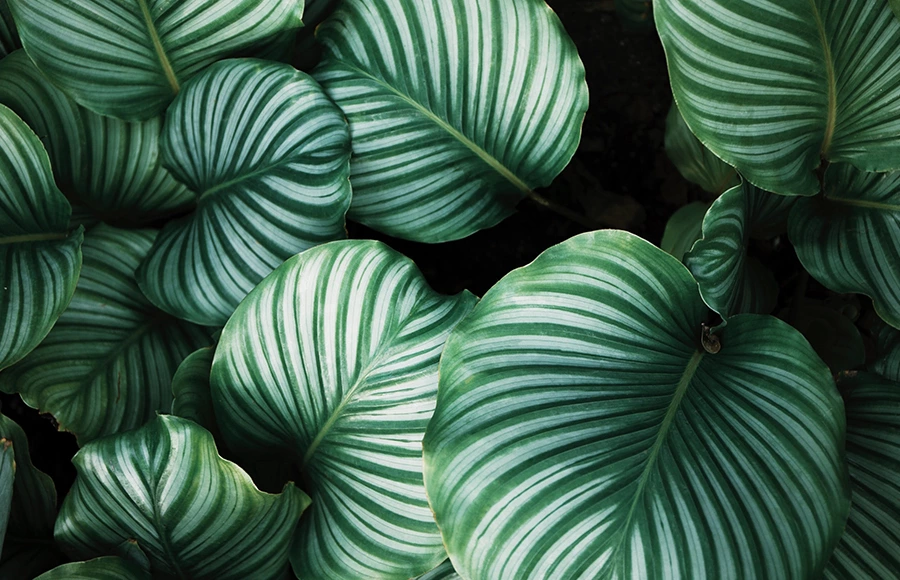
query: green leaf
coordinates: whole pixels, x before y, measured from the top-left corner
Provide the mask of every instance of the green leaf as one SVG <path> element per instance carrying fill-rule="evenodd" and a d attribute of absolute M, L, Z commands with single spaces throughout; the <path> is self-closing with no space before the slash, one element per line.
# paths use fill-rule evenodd
<path fill-rule="evenodd" d="M 65 564 L 43 574 L 34 580 L 149 580 L 149 575 L 134 564 L 117 556 L 105 556 L 82 562 Z"/>
<path fill-rule="evenodd" d="M 800 301 L 778 315 L 803 334 L 820 357 L 829 367 L 833 374 L 847 370 L 854 369 L 864 364 L 866 359 L 865 346 L 859 331 L 852 321 L 840 312 L 819 302 L 806 299 Z"/>
<path fill-rule="evenodd" d="M 286 65 L 248 59 L 237 59 L 216 63 L 188 85 L 168 110 L 163 137 L 163 164 L 197 195 L 196 212 L 166 225 L 137 273 L 141 289 L 155 305 L 181 318 L 205 325 L 223 325 L 241 300 L 260 281 L 287 258 L 316 244 L 345 237 L 344 217 L 350 202 L 348 128 L 341 113 L 312 78 Z"/>
<path fill-rule="evenodd" d="M 472 308 L 476 298 L 467 292 L 448 298 L 432 291 L 411 261 L 378 242 L 345 241 L 321 245 L 285 262 L 243 301 L 224 329 L 212 367 L 211 383 L 216 414 L 230 448 L 259 455 L 274 454 L 295 458 L 302 472 L 305 488 L 314 502 L 309 514 L 300 521 L 292 554 L 293 569 L 301 578 L 409 578 L 433 568 L 446 557 L 426 499 L 421 470 L 421 441 L 434 407 L 438 359 L 447 334 Z"/>
<path fill-rule="evenodd" d="M 78 475 L 72 489 L 62 505 L 55 532 L 57 540 L 74 558 L 89 558 L 113 553 L 122 542 L 133 538 L 149 558 L 154 576 L 170 575 L 183 578 L 258 579 L 280 578 L 287 565 L 291 534 L 309 499 L 290 483 L 279 496 L 257 491 L 248 475 L 235 464 L 224 460 L 218 455 L 211 435 L 191 421 L 162 415 L 138 430 L 102 439 L 86 445 L 73 459 Z"/>
<path fill-rule="evenodd" d="M 159 135 L 162 124 L 161 117 L 138 123 L 130 123 L 95 114 L 70 100 L 40 73 L 24 51 L 17 51 L 0 62 L 0 102 L 11 108 L 43 139 L 48 151 L 57 185 L 72 202 L 90 209 L 90 213 L 117 224 L 147 222 L 186 208 L 195 198 L 183 185 L 175 181 L 159 162 Z"/>
<path fill-rule="evenodd" d="M 171 380 L 180 362 L 194 350 L 211 343 L 208 330 L 173 318 L 152 307 L 140 292 L 134 278 L 134 270 L 148 250 L 157 232 L 150 230 L 121 230 L 100 224 L 90 231 L 83 244 L 84 264 L 74 299 L 44 342 L 20 363 L 0 375 L 0 390 L 20 393 L 28 405 L 53 414 L 63 429 L 73 432 L 81 445 L 100 436 L 135 428 L 152 419 L 157 411 L 169 411 L 172 402 Z"/>
<path fill-rule="evenodd" d="M 900 24 L 884 0 L 788 0 L 772 3 L 749 0 L 657 0 L 654 7 L 655 21 L 666 53 L 673 92 L 680 109 L 693 133 L 718 156 L 737 169 L 748 181 L 765 190 L 788 195 L 813 195 L 821 189 L 815 172 L 822 160 L 851 163 L 865 171 L 886 171 L 900 168 L 900 70 Z"/>
<path fill-rule="evenodd" d="M 0 371 L 11 365 L 26 355 L 44 338 L 72 298 L 81 266 L 82 230 L 68 233 L 68 222 L 71 211 L 69 204 L 54 184 L 49 159 L 38 138 L 13 111 L 0 104 Z"/>
<path fill-rule="evenodd" d="M 436 3 L 430 0 L 345 0 L 316 33 L 326 52 L 314 74 L 346 115 L 350 125 L 354 155 L 351 161 L 354 196 L 348 217 L 392 236 L 433 243 L 457 239 L 494 225 L 511 214 L 517 202 L 553 180 L 569 162 L 580 140 L 581 125 L 589 102 L 584 70 L 575 46 L 554 14 L 542 0 L 464 0 Z"/>
<path fill-rule="evenodd" d="M 604 231 L 582 234 L 543 253 L 535 262 L 502 278 L 453 332 L 442 355 L 437 407 L 424 439 L 425 484 L 453 566 L 465 578 L 808 578 L 820 573 L 840 534 L 849 505 L 843 452 L 844 408 L 828 370 L 798 332 L 769 315 L 733 316 L 708 353 L 698 341 L 707 312 L 687 268 L 658 248 L 626 232 Z"/>
<path fill-rule="evenodd" d="M 652 4 L 651 0 L 615 0 L 615 6 L 616 12 L 624 25 L 638 27 L 642 28 L 652 26 Z"/>
<path fill-rule="evenodd" d="M 265 44 L 286 30 L 300 28 L 303 4 L 295 0 L 238 0 L 227 2 L 216 0 L 136 0 L 8 0 L 24 46 L 41 71 L 77 102 L 98 113 L 130 120 L 145 120 L 162 113 L 187 81 L 214 62 Z"/>
<path fill-rule="evenodd" d="M 12 442 L 16 457 L 16 477 L 12 508 L 6 540 L 3 544 L 2 557 L 0 561 L 0 578 L 32 578 L 62 561 L 62 555 L 53 543 L 53 529 L 57 514 L 56 504 L 57 496 L 53 481 L 49 476 L 35 468 L 31 460 L 27 438 L 21 427 L 8 417 L 0 414 L 0 437 Z"/>
<path fill-rule="evenodd" d="M 692 202 L 678 209 L 669 219 L 666 224 L 662 239 L 659 247 L 681 261 L 696 241 L 702 237 L 702 223 L 710 204 L 701 202 Z"/>
<path fill-rule="evenodd" d="M 741 313 L 770 313 L 777 303 L 778 285 L 771 271 L 755 258 L 748 256 L 748 247 L 755 232 L 777 230 L 785 220 L 795 200 L 765 192 L 745 182 L 720 196 L 712 205 L 703 220 L 703 236 L 684 257 L 684 262 L 698 282 L 703 299 L 710 308 L 725 318 Z"/>
<path fill-rule="evenodd" d="M 456 572 L 451 564 L 450 560 L 446 560 L 440 564 L 440 565 L 428 572 L 416 578 L 415 580 L 460 580 L 460 576 Z"/>
<path fill-rule="evenodd" d="M 871 370 L 881 375 L 889 380 L 900 383 L 900 331 L 885 324 L 876 333 L 876 359 L 872 364 Z"/>
<path fill-rule="evenodd" d="M 852 505 L 844 533 L 825 570 L 825 579 L 893 578 L 900 567 L 900 487 L 897 476 L 900 471 L 900 384 L 867 373 L 860 373 L 842 381 L 841 388 L 848 393 L 845 397 L 847 420 L 847 437 L 846 448 L 852 491 Z"/>
<path fill-rule="evenodd" d="M 4 543 L 8 522 L 12 508 L 13 492 L 15 481 L 15 473 L 16 469 L 13 445 L 11 441 L 4 438 L 0 438 L 0 544 Z"/>
<path fill-rule="evenodd" d="M 0 60 L 22 46 L 6 0 L 0 0 Z"/>
<path fill-rule="evenodd" d="M 835 292 L 844 293 L 856 292 L 872 297 L 877 314 L 894 327 L 900 328 L 900 172 L 881 174 L 860 172 L 847 164 L 829 167 L 825 175 L 825 195 L 810 199 L 799 200 L 789 218 L 789 237 L 802 264 L 816 280 Z"/>
<path fill-rule="evenodd" d="M 210 386 L 210 373 L 215 351 L 215 347 L 206 347 L 195 352 L 186 357 L 176 371 L 172 381 L 173 400 L 172 405 L 172 414 L 193 421 L 212 433 L 218 445 L 221 449 L 221 437 L 214 412 Z"/>
<path fill-rule="evenodd" d="M 686 124 L 675 102 L 673 101 L 666 120 L 665 147 L 667 155 L 684 178 L 712 194 L 719 195 L 739 184 L 740 179 L 735 169 L 720 159 L 701 143 Z"/>

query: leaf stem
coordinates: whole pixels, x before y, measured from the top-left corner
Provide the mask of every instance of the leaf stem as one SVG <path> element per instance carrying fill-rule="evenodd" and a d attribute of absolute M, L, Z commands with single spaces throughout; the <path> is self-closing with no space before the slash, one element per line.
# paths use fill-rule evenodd
<path fill-rule="evenodd" d="M 528 198 L 540 205 L 590 230 L 596 230 L 602 228 L 605 224 L 598 223 L 568 208 L 550 200 L 540 195 L 533 191 L 529 191 Z"/>

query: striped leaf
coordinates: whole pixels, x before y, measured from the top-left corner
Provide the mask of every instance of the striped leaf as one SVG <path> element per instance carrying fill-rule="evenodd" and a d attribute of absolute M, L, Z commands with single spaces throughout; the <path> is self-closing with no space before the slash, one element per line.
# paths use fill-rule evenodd
<path fill-rule="evenodd" d="M 211 434 L 189 420 L 162 415 L 138 430 L 98 440 L 84 447 L 73 459 L 79 475 L 61 508 L 55 531 L 56 539 L 72 557 L 85 559 L 114 553 L 121 542 L 134 539 L 149 559 L 154 577 L 173 577 L 199 579 L 280 579 L 287 568 L 291 534 L 302 512 L 310 502 L 305 494 L 289 483 L 279 496 L 258 491 L 249 477 L 235 464 L 224 460 L 218 455 Z"/>
<path fill-rule="evenodd" d="M 900 384 L 867 373 L 860 373 L 854 377 L 841 381 L 841 389 L 846 392 L 847 435 L 846 448 L 852 492 L 852 505 L 844 533 L 826 568 L 825 578 L 830 580 L 859 579 L 885 579 L 895 577 L 900 567 L 900 486 L 897 475 L 900 471 Z"/>
<path fill-rule="evenodd" d="M 900 168 L 900 70 L 900 22 L 892 13 L 887 0 L 657 0 L 654 7 L 655 20 L 666 53 L 673 92 L 680 109 L 693 133 L 717 155 L 738 169 L 747 180 L 765 190 L 788 195 L 813 195 L 821 189 L 815 172 L 822 160 L 851 163 L 865 171 L 884 171 Z"/>
<path fill-rule="evenodd" d="M 32 463 L 25 433 L 13 420 L 0 414 L 0 437 L 11 442 L 15 451 L 16 475 L 12 506 L 6 538 L 2 546 L 2 557 L 0 561 L 0 578 L 31 578 L 51 568 L 64 559 L 53 543 L 53 530 L 57 512 L 56 506 L 57 498 L 54 483 L 48 475 L 36 469 Z"/>
<path fill-rule="evenodd" d="M 759 315 L 734 316 L 720 334 L 699 345 L 706 310 L 687 268 L 658 248 L 626 232 L 605 231 L 583 234 L 548 250 L 530 265 L 510 273 L 493 287 L 448 339 L 441 361 L 437 407 L 424 439 L 425 486 L 452 563 L 462 577 L 483 579 L 534 578 L 808 578 L 820 573 L 841 532 L 849 505 L 843 452 L 844 419 L 842 402 L 828 371 L 799 333 L 775 318 Z"/>
<path fill-rule="evenodd" d="M 160 0 L 8 0 L 25 48 L 38 67 L 75 101 L 97 113 L 132 120 L 145 120 L 162 113 L 188 80 L 216 61 L 264 45 L 287 30 L 300 28 L 303 4 L 295 0 L 184 0 L 177 2 Z"/>
<path fill-rule="evenodd" d="M 782 229 L 795 199 L 771 194 L 745 182 L 725 193 L 712 204 L 703 220 L 703 236 L 684 257 L 684 262 L 696 279 L 705 303 L 724 318 L 741 313 L 770 313 L 777 303 L 778 285 L 773 274 L 759 260 L 747 255 L 752 236 L 759 231 L 765 234 Z"/>
<path fill-rule="evenodd" d="M 342 240 L 309 250 L 283 264 L 248 296 L 225 327 L 213 362 L 211 383 L 216 414 L 230 448 L 259 455 L 273 454 L 295 458 L 314 504 L 297 530 L 291 558 L 296 575 L 304 579 L 325 578 L 407 579 L 427 571 L 446 558 L 422 485 L 421 440 L 434 408 L 438 358 L 450 329 L 470 311 L 476 299 L 466 292 L 450 298 L 434 293 L 411 261 L 378 242 Z"/>
<path fill-rule="evenodd" d="M 44 342 L 19 364 L 0 374 L 0 390 L 20 393 L 28 405 L 52 414 L 63 429 L 73 432 L 81 445 L 100 436 L 135 428 L 152 419 L 157 411 L 168 411 L 171 407 L 171 379 L 181 361 L 194 350 L 211 343 L 208 330 L 173 318 L 152 307 L 141 293 L 134 279 L 134 270 L 150 247 L 157 232 L 149 230 L 121 230 L 100 224 L 90 231 L 84 242 L 84 265 L 74 298 Z"/>
<path fill-rule="evenodd" d="M 134 564 L 117 556 L 105 556 L 82 562 L 77 562 L 61 565 L 39 576 L 34 580 L 149 580 L 149 575 Z"/>
<path fill-rule="evenodd" d="M 68 232 L 68 223 L 72 208 L 54 184 L 49 159 L 38 138 L 13 111 L 0 104 L 0 371 L 27 355 L 44 338 L 72 298 L 81 266 L 82 231 Z"/>
<path fill-rule="evenodd" d="M 5 543 L 5 538 L 8 522 L 12 507 L 13 493 L 15 482 L 15 471 L 16 471 L 14 450 L 12 441 L 4 438 L 0 438 L 0 543 Z"/>
<path fill-rule="evenodd" d="M 159 138 L 162 122 L 160 117 L 138 123 L 131 123 L 93 113 L 70 100 L 41 74 L 23 51 L 17 51 L 0 62 L 0 102 L 11 108 L 43 139 L 49 153 L 57 185 L 70 200 L 101 219 L 119 224 L 147 222 L 186 208 L 195 198 L 184 185 L 179 183 L 160 165 Z"/>
<path fill-rule="evenodd" d="M 497 223 L 511 214 L 518 201 L 550 183 L 569 162 L 578 144 L 588 98 L 584 69 L 575 47 L 555 15 L 542 0 L 345 0 L 316 33 L 326 52 L 314 74 L 348 118 L 353 143 L 352 174 L 354 197 L 348 217 L 392 236 L 433 243 L 461 238 Z"/>
<path fill-rule="evenodd" d="M 876 360 L 872 363 L 871 370 L 888 379 L 895 382 L 900 383 L 900 331 L 887 325 L 882 325 L 875 334 L 876 344 Z"/>
<path fill-rule="evenodd" d="M 864 293 L 873 299 L 875 309 L 881 318 L 894 327 L 900 328 L 900 172 L 881 174 L 861 172 L 848 165 L 834 165 L 825 173 L 825 196 L 800 200 L 790 214 L 789 237 L 802 264 L 816 280 L 837 293 Z"/>
<path fill-rule="evenodd" d="M 669 253 L 681 261 L 690 250 L 694 243 L 702 237 L 702 223 L 710 204 L 697 201 L 688 204 L 678 209 L 669 219 L 666 224 L 662 239 L 660 243 L 660 248 Z"/>
<path fill-rule="evenodd" d="M 318 243 L 345 237 L 344 217 L 350 202 L 348 129 L 342 115 L 313 79 L 287 65 L 248 59 L 235 59 L 214 64 L 185 88 L 168 111 L 163 136 L 163 164 L 196 194 L 196 211 L 188 217 L 169 223 L 162 231 L 137 274 L 142 291 L 160 308 L 181 318 L 206 325 L 223 325 L 241 300 L 260 281 L 287 258 Z"/>
<path fill-rule="evenodd" d="M 0 59 L 11 53 L 21 47 L 21 44 L 16 27 L 11 14 L 6 0 L 0 0 Z"/>
<path fill-rule="evenodd" d="M 446 560 L 440 564 L 440 565 L 428 572 L 416 578 L 415 580 L 460 580 L 460 576 L 456 572 L 451 564 L 450 560 Z"/>
<path fill-rule="evenodd" d="M 687 125 L 674 100 L 667 116 L 664 142 L 666 154 L 684 178 L 698 185 L 704 190 L 717 196 L 740 183 L 740 179 L 735 169 L 720 159 L 698 140 Z"/>

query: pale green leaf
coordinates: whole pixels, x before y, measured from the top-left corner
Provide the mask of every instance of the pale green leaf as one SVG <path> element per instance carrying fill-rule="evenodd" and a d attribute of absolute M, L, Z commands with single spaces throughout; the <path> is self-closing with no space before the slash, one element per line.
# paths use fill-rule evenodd
<path fill-rule="evenodd" d="M 292 258 L 270 275 L 243 301 L 224 329 L 212 367 L 211 383 L 216 414 L 230 448 L 252 453 L 254 459 L 267 454 L 293 458 L 301 470 L 305 488 L 314 505 L 300 522 L 292 554 L 293 568 L 300 578 L 376 578 L 406 579 L 429 570 L 446 558 L 422 485 L 421 441 L 434 407 L 438 359 L 448 333 L 472 308 L 476 298 L 467 292 L 448 298 L 432 291 L 411 261 L 377 241 L 340 241 L 319 246 Z"/>
<path fill-rule="evenodd" d="M 280 578 L 288 564 L 288 551 L 292 532 L 309 499 L 292 484 L 288 484 L 280 495 L 258 492 L 248 475 L 236 465 L 221 458 L 209 433 L 191 421 L 163 415 L 137 430 L 101 439 L 85 446 L 73 459 L 79 475 L 61 508 L 55 531 L 57 541 L 75 558 L 90 558 L 114 553 L 122 542 L 133 539 L 148 557 L 154 576 L 171 576 L 194 579 L 248 579 L 261 580 Z"/>
<path fill-rule="evenodd" d="M 188 80 L 216 61 L 265 44 L 286 30 L 300 28 L 303 3 L 296 0 L 183 0 L 176 2 L 168 0 L 8 0 L 25 48 L 40 69 L 78 103 L 98 113 L 133 120 L 147 119 L 162 113 Z"/>
<path fill-rule="evenodd" d="M 575 47 L 556 16 L 542 0 L 345 0 L 317 32 L 326 54 L 314 74 L 349 119 L 354 154 L 351 162 L 354 193 L 349 218 L 393 236 L 432 243 L 462 238 L 509 217 L 518 201 L 551 182 L 569 162 L 578 144 L 588 100 L 584 69 Z"/>
<path fill-rule="evenodd" d="M 666 120 L 666 128 L 664 142 L 667 155 L 685 179 L 700 186 L 704 190 L 718 196 L 741 182 L 735 169 L 720 159 L 701 143 L 686 124 L 675 102 L 673 101 Z"/>
<path fill-rule="evenodd" d="M 211 343 L 208 330 L 174 318 L 153 307 L 141 293 L 134 279 L 134 270 L 147 252 L 156 234 L 153 230 L 124 230 L 100 224 L 91 230 L 83 242 L 84 264 L 74 299 L 42 344 L 20 363 L 0 374 L 0 390 L 19 393 L 30 406 L 53 414 L 61 428 L 73 432 L 81 444 L 104 435 L 135 428 L 154 417 L 156 411 L 169 411 L 172 402 L 171 380 L 180 362 L 194 350 Z"/>
<path fill-rule="evenodd" d="M 843 452 L 844 409 L 828 370 L 798 332 L 771 316 L 738 315 L 718 334 L 718 349 L 700 347 L 701 327 L 708 313 L 686 268 L 662 250 L 626 232 L 602 231 L 580 235 L 544 252 L 535 262 L 502 278 L 453 332 L 442 355 L 437 407 L 424 439 L 425 484 L 452 563 L 462 577 L 479 579 L 540 578 L 811 578 L 820 573 L 840 535 L 849 505 Z"/>
<path fill-rule="evenodd" d="M 813 195 L 821 189 L 815 172 L 823 159 L 832 162 L 848 162 L 867 172 L 900 169 L 900 64 L 900 23 L 885 0 L 657 0 L 654 4 L 655 21 L 666 53 L 673 92 L 682 114 L 694 134 L 717 155 L 738 169 L 745 179 L 765 190 L 788 195 Z"/>
<path fill-rule="evenodd" d="M 39 576 L 34 580 L 149 580 L 149 575 L 134 564 L 117 556 L 105 556 L 82 562 L 77 562 L 61 565 Z"/>
<path fill-rule="evenodd" d="M 702 237 L 702 227 L 703 221 L 710 204 L 697 201 L 690 203 L 678 209 L 667 221 L 660 244 L 660 248 L 674 256 L 677 260 L 682 261 L 685 255 L 691 248 L 696 241 Z"/>
<path fill-rule="evenodd" d="M 197 209 L 187 217 L 169 223 L 162 231 L 137 274 L 142 291 L 160 308 L 181 318 L 206 325 L 223 325 L 245 295 L 285 259 L 316 244 L 345 237 L 344 217 L 350 202 L 348 129 L 344 117 L 312 78 L 286 65 L 251 59 L 235 59 L 215 64 L 189 84 L 168 110 L 163 137 L 163 164 L 196 194 Z"/>

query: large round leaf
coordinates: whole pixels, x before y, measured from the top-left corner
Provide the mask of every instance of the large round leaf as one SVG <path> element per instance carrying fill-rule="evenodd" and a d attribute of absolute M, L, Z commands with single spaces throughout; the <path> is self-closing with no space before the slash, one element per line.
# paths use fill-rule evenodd
<path fill-rule="evenodd" d="M 511 214 L 516 203 L 536 188 L 548 185 L 570 160 L 580 140 L 580 130 L 588 102 L 584 70 L 575 47 L 544 0 L 346 0 L 316 33 L 326 49 L 322 63 L 313 73 L 348 117 L 353 142 L 352 177 L 354 195 L 349 217 L 393 236 L 433 243 L 461 238 L 495 224 Z"/>
<path fill-rule="evenodd" d="M 720 159 L 701 143 L 686 124 L 674 100 L 666 118 L 665 149 L 667 155 L 685 179 L 700 186 L 704 190 L 715 195 L 719 195 L 739 184 L 740 179 L 735 169 Z"/>
<path fill-rule="evenodd" d="M 303 3 L 297 0 L 113 0 L 9 0 L 24 46 L 39 68 L 77 102 L 98 113 L 133 120 L 147 119 L 163 112 L 188 79 L 216 61 L 265 43 L 285 30 L 300 27 Z"/>
<path fill-rule="evenodd" d="M 900 567 L 900 484 L 897 477 L 900 472 L 900 384 L 870 374 L 861 373 L 841 382 L 841 388 L 846 391 L 847 435 L 847 457 L 852 488 L 852 505 L 845 530 L 826 570 L 825 577 L 829 579 L 878 579 L 895 577 Z"/>
<path fill-rule="evenodd" d="M 61 508 L 55 531 L 56 538 L 68 553 L 78 559 L 112 554 L 122 542 L 133 539 L 148 557 L 155 576 L 221 580 L 250 578 L 261 580 L 281 578 L 287 565 L 291 534 L 309 499 L 292 484 L 288 484 L 281 495 L 266 494 L 257 490 L 248 476 L 236 465 L 218 456 L 211 434 L 191 421 L 169 416 L 160 416 L 139 430 L 108 437 L 85 446 L 73 459 L 79 475 Z"/>
<path fill-rule="evenodd" d="M 886 0 L 785 0 L 778 2 L 760 2 L 756 0 L 658 0 L 654 10 L 657 27 L 665 49 L 675 99 L 690 128 L 704 144 L 759 188 L 782 194 L 812 195 L 821 189 L 815 172 L 822 160 L 850 162 L 866 171 L 884 171 L 900 168 L 900 67 L 900 22 L 894 17 Z"/>
<path fill-rule="evenodd" d="M 887 174 L 864 173 L 848 165 L 837 165 L 829 168 L 825 175 L 825 195 L 810 199 L 800 200 L 790 214 L 789 236 L 803 265 L 813 277 L 832 290 L 843 293 L 856 292 L 870 296 L 879 315 L 887 322 L 900 329 L 900 171 Z"/>
<path fill-rule="evenodd" d="M 844 433 L 843 405 L 827 369 L 800 334 L 774 317 L 739 314 L 700 347 L 706 309 L 686 268 L 661 250 L 628 233 L 605 231 L 581 235 L 546 251 L 535 262 L 504 277 L 453 332 L 442 356 L 437 408 L 424 440 L 425 484 L 453 566 L 465 578 L 807 578 L 821 571 L 840 534 L 849 503 L 842 449 Z"/>
<path fill-rule="evenodd" d="M 298 462 L 314 505 L 299 526 L 291 560 L 300 578 L 409 578 L 431 569 L 446 557 L 422 485 L 421 440 L 434 408 L 438 357 L 450 329 L 471 310 L 476 298 L 466 292 L 451 298 L 434 293 L 411 261 L 378 242 L 348 241 L 326 244 L 293 257 L 260 284 L 239 307 L 224 330 L 213 362 L 211 381 L 216 415 L 231 449 L 290 456 Z"/>
<path fill-rule="evenodd" d="M 208 325 L 223 325 L 241 300 L 260 281 L 287 258 L 314 245 L 346 236 L 343 219 L 350 202 L 348 129 L 342 115 L 313 79 L 287 65 L 248 59 L 236 59 L 215 64 L 187 86 L 168 111 L 163 138 L 164 164 L 197 195 L 197 209 L 192 215 L 166 225 L 137 274 L 143 292 L 159 307 L 181 318 Z"/>
<path fill-rule="evenodd" d="M 46 335 L 72 298 L 81 266 L 82 231 L 68 233 L 68 223 L 72 208 L 54 184 L 49 159 L 38 138 L 13 111 L 0 104 L 0 370 L 16 362 L 33 349 Z"/>
<path fill-rule="evenodd" d="M 100 224 L 90 231 L 84 241 L 84 267 L 71 305 L 42 344 L 20 363 L 0 375 L 0 389 L 6 392 L 19 392 L 29 405 L 54 415 L 62 428 L 73 432 L 82 444 L 100 436 L 138 427 L 153 417 L 157 411 L 168 411 L 172 403 L 171 379 L 182 359 L 200 347 L 211 343 L 208 330 L 173 318 L 150 305 L 141 293 L 134 279 L 134 270 L 149 248 L 157 232 L 149 230 L 121 230 Z"/>
<path fill-rule="evenodd" d="M 159 135 L 162 124 L 161 117 L 138 123 L 131 123 L 93 113 L 70 100 L 40 73 L 24 51 L 17 51 L 0 62 L 0 102 L 11 108 L 43 139 L 48 151 L 57 185 L 70 200 L 89 209 L 92 214 L 116 223 L 149 221 L 185 208 L 195 197 L 159 164 Z"/>

